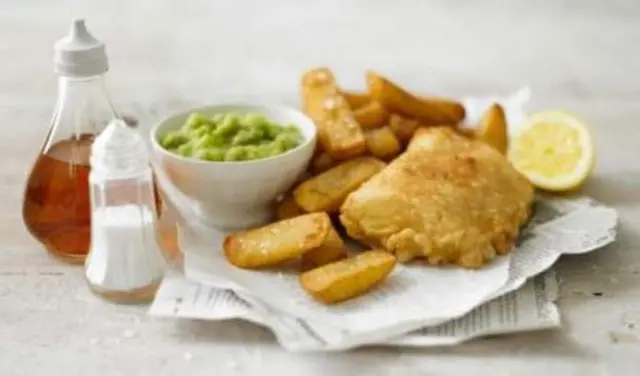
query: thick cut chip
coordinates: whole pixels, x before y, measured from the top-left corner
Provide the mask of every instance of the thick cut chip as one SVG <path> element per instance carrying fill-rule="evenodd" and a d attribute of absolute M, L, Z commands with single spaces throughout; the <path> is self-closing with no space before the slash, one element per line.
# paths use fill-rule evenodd
<path fill-rule="evenodd" d="M 455 101 L 442 98 L 422 96 L 417 97 L 385 78 L 372 72 L 367 72 L 367 79 L 368 91 L 374 99 L 393 112 L 397 112 L 408 117 L 414 118 L 420 121 L 426 125 L 457 124 L 464 118 L 465 114 L 464 107 L 459 103 Z"/>
<path fill-rule="evenodd" d="M 504 155 L 507 151 L 508 143 L 508 131 L 506 118 L 502 107 L 498 104 L 493 104 L 484 113 L 477 132 L 477 138 L 490 145 Z"/>
<path fill-rule="evenodd" d="M 304 273 L 300 277 L 301 286 L 314 298 L 326 304 L 341 302 L 361 295 L 383 282 L 393 269 L 396 264 L 396 258 L 389 253 L 382 250 L 370 250 L 362 253 L 354 257 L 329 264 Z"/>
<path fill-rule="evenodd" d="M 342 93 L 349 106 L 354 110 L 355 110 L 366 105 L 372 101 L 371 96 L 367 93 L 363 92 L 347 91 L 342 91 Z"/>
<path fill-rule="evenodd" d="M 369 130 L 365 134 L 368 151 L 375 157 L 385 160 L 391 159 L 400 153 L 401 149 L 401 145 L 398 139 L 391 129 L 387 126 L 381 128 Z"/>
<path fill-rule="evenodd" d="M 317 126 L 319 141 L 322 145 L 323 150 L 327 151 L 332 157 L 338 160 L 348 159 L 363 154 L 366 150 L 364 135 L 354 116 L 353 112 L 338 89 L 333 73 L 328 68 L 316 68 L 305 73 L 302 79 L 302 98 L 305 111 Z"/>
<path fill-rule="evenodd" d="M 461 128 L 456 128 L 455 131 L 459 134 L 469 139 L 474 139 L 478 137 L 477 130 L 472 128 L 467 128 L 459 127 Z"/>
<path fill-rule="evenodd" d="M 400 141 L 405 144 L 409 142 L 418 128 L 422 126 L 420 122 L 414 119 L 407 118 L 403 116 L 395 114 L 391 114 L 389 121 L 389 127 Z"/>
<path fill-rule="evenodd" d="M 276 215 L 279 220 L 281 220 L 295 217 L 307 213 L 299 207 L 296 203 L 291 193 L 287 193 L 277 204 L 276 211 Z"/>
<path fill-rule="evenodd" d="M 348 254 L 346 245 L 336 230 L 332 227 L 329 232 L 325 241 L 321 246 L 306 253 L 302 257 L 301 264 L 302 270 L 309 270 L 346 258 Z"/>
<path fill-rule="evenodd" d="M 304 181 L 305 181 L 313 176 L 310 171 L 304 171 L 296 180 L 295 184 L 298 184 Z"/>
<path fill-rule="evenodd" d="M 225 256 L 230 263 L 241 268 L 255 269 L 277 265 L 285 261 L 297 258 L 305 253 L 322 245 L 326 238 L 331 227 L 331 221 L 327 213 L 312 213 L 276 222 L 259 228 L 233 234 L 226 237 L 223 246 Z"/>
<path fill-rule="evenodd" d="M 330 154 L 326 152 L 324 152 L 315 156 L 314 156 L 311 162 L 311 172 L 315 174 L 321 173 L 327 170 L 336 165 L 336 161 L 332 158 Z"/>
<path fill-rule="evenodd" d="M 329 213 L 337 213 L 340 207 L 348 195 L 373 176 L 379 172 L 385 167 L 385 163 L 375 158 L 366 156 L 350 160 L 342 163 L 300 184 L 293 192 L 294 198 L 297 204 L 307 212 L 312 212 L 325 211 Z"/>
<path fill-rule="evenodd" d="M 373 101 L 368 104 L 355 110 L 354 113 L 356 120 L 362 129 L 366 129 L 377 128 L 382 126 L 388 121 L 390 114 L 379 102 Z"/>

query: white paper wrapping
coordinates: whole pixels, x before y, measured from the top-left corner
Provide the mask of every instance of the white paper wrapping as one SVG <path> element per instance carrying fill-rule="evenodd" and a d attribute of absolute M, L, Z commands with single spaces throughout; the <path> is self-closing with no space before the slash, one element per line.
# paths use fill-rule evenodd
<path fill-rule="evenodd" d="M 168 279 L 151 311 L 154 315 L 173 316 L 166 307 L 165 290 L 170 290 L 173 295 L 187 294 L 175 285 L 186 284 L 191 289 L 213 289 L 205 294 L 230 294 L 249 305 L 243 311 L 232 316 L 269 326 L 280 336 L 285 326 L 292 330 L 281 342 L 289 350 L 334 350 L 375 343 L 418 346 L 454 344 L 480 335 L 551 327 L 560 324 L 557 312 L 552 303 L 556 294 L 552 278 L 543 276 L 544 288 L 535 280 L 516 293 L 528 280 L 549 268 L 561 254 L 585 252 L 610 244 L 615 238 L 617 215 L 614 210 L 588 199 L 553 199 L 541 197 L 537 200 L 533 217 L 525 229 L 515 250 L 486 268 L 476 271 L 469 271 L 458 268 L 440 268 L 399 265 L 383 286 L 372 293 L 335 306 L 325 306 L 313 301 L 299 287 L 296 271 L 251 271 L 235 268 L 225 260 L 220 247 L 222 234 L 210 229 L 187 229 L 181 232 L 181 245 L 185 253 L 184 273 L 186 277 Z M 229 318 L 230 314 L 226 308 L 219 312 L 220 306 L 208 304 L 211 312 L 205 313 L 197 302 L 185 312 L 193 312 L 194 318 Z M 499 318 L 512 312 L 521 319 L 504 320 Z M 508 309 L 503 306 L 512 300 L 518 308 Z M 486 325 L 479 325 L 477 319 L 489 320 Z M 460 317 L 456 324 L 444 324 Z M 424 330 L 425 327 L 449 328 Z M 305 339 L 300 339 L 301 333 L 307 333 Z"/>
<path fill-rule="evenodd" d="M 343 348 L 340 344 L 330 340 L 340 335 L 334 329 L 311 324 L 305 320 L 272 310 L 254 299 L 244 297 L 235 290 L 211 287 L 187 279 L 179 272 L 173 272 L 166 277 L 149 311 L 152 316 L 187 319 L 217 320 L 240 319 L 264 326 L 272 330 L 281 346 L 291 351 L 310 351 L 337 350 Z M 505 294 L 473 310 L 463 317 L 448 322 L 438 326 L 429 327 L 410 332 L 396 338 L 390 338 L 375 345 L 422 347 L 455 345 L 474 338 L 489 335 L 555 328 L 560 325 L 560 315 L 554 302 L 557 297 L 557 284 L 554 272 L 549 271 L 535 277 L 516 292 Z"/>
<path fill-rule="evenodd" d="M 457 267 L 428 267 L 421 265 L 399 265 L 384 283 L 372 292 L 340 304 L 328 306 L 313 301 L 300 287 L 296 270 L 253 271 L 236 268 L 225 260 L 221 246 L 225 234 L 204 225 L 208 221 L 200 217 L 196 206 L 172 185 L 160 167 L 155 165 L 158 182 L 172 204 L 181 214 L 181 247 L 185 255 L 184 276 L 170 276 L 164 282 L 149 313 L 160 316 L 212 319 L 240 318 L 264 325 L 272 329 L 283 346 L 292 351 L 336 350 L 371 344 L 426 346 L 453 344 L 482 335 L 559 326 L 559 316 L 553 301 L 555 297 L 555 279 L 547 274 L 527 283 L 533 277 L 550 268 L 560 255 L 587 252 L 608 244 L 615 239 L 617 212 L 588 198 L 554 198 L 541 196 L 537 198 L 533 216 L 522 232 L 515 250 L 479 270 L 467 270 Z M 530 95 L 527 88 L 500 101 L 505 107 L 510 122 L 520 120 L 524 114 L 523 107 Z M 464 100 L 470 117 L 476 116 L 493 101 L 483 98 Z M 509 309 L 509 301 L 516 305 Z"/>

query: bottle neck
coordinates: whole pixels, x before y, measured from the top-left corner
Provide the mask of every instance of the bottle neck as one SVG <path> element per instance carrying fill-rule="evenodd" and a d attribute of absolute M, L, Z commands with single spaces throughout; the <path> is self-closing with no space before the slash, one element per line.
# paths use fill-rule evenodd
<path fill-rule="evenodd" d="M 58 81 L 58 106 L 59 108 L 69 104 L 78 104 L 72 107 L 79 108 L 93 108 L 111 112 L 116 117 L 118 117 L 107 92 L 106 88 L 104 75 L 96 75 L 98 76 L 78 77 L 59 76 Z"/>
<path fill-rule="evenodd" d="M 58 96 L 51 128 L 43 151 L 47 151 L 60 140 L 90 140 L 104 129 L 111 120 L 118 117 L 106 90 L 104 75 L 78 78 L 61 76 L 58 82 Z"/>

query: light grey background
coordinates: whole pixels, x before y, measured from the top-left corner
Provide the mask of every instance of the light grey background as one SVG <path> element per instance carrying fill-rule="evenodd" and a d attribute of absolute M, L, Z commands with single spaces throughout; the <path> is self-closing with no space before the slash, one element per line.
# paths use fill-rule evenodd
<path fill-rule="evenodd" d="M 1 0 L 0 5 L 0 120 L 2 131 L 0 191 L 0 374 L 5 375 L 216 375 L 277 373 L 283 375 L 389 375 L 393 374 L 462 375 L 637 375 L 640 350 L 640 203 L 639 130 L 640 3 L 635 1 L 555 0 L 451 1 L 282 0 L 262 1 L 89 1 Z M 583 191 L 621 210 L 620 240 L 615 245 L 588 255 L 562 258 L 558 268 L 562 283 L 560 304 L 565 324 L 561 331 L 525 334 L 476 341 L 456 348 L 421 350 L 369 349 L 337 354 L 305 355 L 284 353 L 266 330 L 243 323 L 175 322 L 146 318 L 143 308 L 114 306 L 92 297 L 85 286 L 81 269 L 53 261 L 25 231 L 20 216 L 23 184 L 28 170 L 45 136 L 55 99 L 56 83 L 51 63 L 53 42 L 65 34 L 72 16 L 85 16 L 92 33 L 106 41 L 111 63 L 108 86 L 119 109 L 139 117 L 145 126 L 173 109 L 220 100 L 250 100 L 298 104 L 298 79 L 303 71 L 319 63 L 333 67 L 344 87 L 363 88 L 364 69 L 376 69 L 415 90 L 453 95 L 508 93 L 524 84 L 532 85 L 535 108 L 559 107 L 579 113 L 592 126 L 598 153 L 597 170 Z"/>

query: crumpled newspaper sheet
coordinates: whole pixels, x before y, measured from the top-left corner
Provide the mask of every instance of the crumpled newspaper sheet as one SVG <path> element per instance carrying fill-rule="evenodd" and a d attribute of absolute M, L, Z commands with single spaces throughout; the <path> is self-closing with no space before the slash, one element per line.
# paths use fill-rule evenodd
<path fill-rule="evenodd" d="M 330 342 L 329 338 L 335 335 L 332 329 L 319 327 L 305 320 L 271 309 L 259 300 L 246 297 L 233 290 L 213 287 L 189 280 L 181 272 L 172 271 L 165 278 L 149 311 L 152 316 L 171 318 L 209 320 L 217 321 L 235 319 L 245 320 L 268 328 L 274 333 L 279 343 L 286 349 L 292 351 L 315 351 L 338 350 L 344 347 Z M 560 315 L 554 302 L 557 298 L 558 288 L 555 273 L 551 270 L 533 278 L 518 290 L 500 296 L 474 309 L 464 316 L 436 326 L 423 328 L 374 344 L 392 346 L 422 347 L 455 345 L 477 337 L 490 335 L 556 328 L 560 326 Z"/>
<path fill-rule="evenodd" d="M 489 265 L 479 270 L 467 270 L 455 267 L 427 267 L 415 265 L 399 265 L 386 282 L 370 294 L 333 306 L 326 306 L 311 300 L 300 287 L 295 270 L 268 271 L 254 271 L 235 268 L 226 261 L 221 251 L 222 240 L 225 234 L 206 226 L 207 220 L 201 217 L 197 206 L 172 185 L 161 167 L 156 165 L 156 176 L 170 203 L 181 215 L 181 247 L 185 255 L 184 271 L 187 279 L 212 288 L 215 294 L 226 289 L 252 307 L 247 313 L 237 316 L 272 328 L 284 346 L 291 350 L 337 350 L 375 343 L 391 343 L 397 345 L 426 345 L 443 344 L 443 335 L 434 340 L 434 332 L 424 328 L 442 327 L 457 319 L 466 322 L 481 314 L 473 310 L 490 305 L 520 288 L 531 278 L 548 269 L 563 254 L 587 252 L 608 244 L 616 238 L 617 211 L 587 198 L 562 198 L 538 197 L 536 204 L 535 213 L 522 232 L 515 250 L 508 255 L 499 257 Z M 498 102 L 503 103 L 510 123 L 523 113 L 523 106 L 530 95 L 526 89 Z M 444 333 L 452 333 L 448 340 L 451 344 L 481 334 L 491 333 L 496 322 L 491 319 L 492 324 L 482 330 L 458 332 L 444 329 Z M 492 102 L 485 99 L 474 102 L 471 98 L 464 101 L 471 117 L 482 112 L 477 109 Z M 158 301 L 151 309 L 152 314 L 170 316 Z M 548 308 L 553 298 L 547 298 L 544 305 L 547 311 L 554 312 L 556 308 Z M 170 287 L 167 281 L 160 290 L 159 299 Z M 529 311 L 541 310 L 536 305 L 522 302 L 523 306 L 533 307 Z M 302 327 L 307 334 L 302 341 L 297 327 Z M 507 327 L 512 331 L 520 327 L 521 322 Z M 520 307 L 517 311 L 522 317 L 527 313 Z M 288 335 L 282 334 L 285 327 L 291 328 Z M 543 322 L 559 323 L 551 314 L 552 319 Z M 523 326 L 539 327 L 540 322 Z M 518 302 L 524 293 L 515 295 Z"/>
<path fill-rule="evenodd" d="M 261 272 L 238 270 L 228 264 L 217 247 L 222 235 L 213 230 L 197 231 L 186 229 L 181 232 L 181 244 L 185 253 L 184 276 L 173 276 L 165 281 L 150 312 L 158 316 L 203 318 L 241 318 L 272 328 L 284 347 L 293 351 L 336 350 L 376 343 L 412 346 L 428 346 L 453 344 L 482 335 L 553 327 L 559 325 L 559 318 L 554 303 L 556 292 L 555 279 L 547 274 L 528 280 L 546 270 L 564 253 L 587 252 L 611 243 L 615 238 L 617 215 L 615 211 L 589 199 L 557 199 L 539 198 L 531 223 L 525 228 L 516 249 L 491 268 L 472 271 L 443 268 L 442 276 L 428 268 L 399 265 L 384 287 L 373 293 L 335 307 L 323 306 L 309 299 L 300 289 L 295 276 L 280 272 Z M 503 282 L 492 291 L 473 285 L 497 279 Z M 186 305 L 192 294 L 209 297 L 205 304 L 197 299 Z M 241 301 L 231 315 L 227 310 L 230 301 Z M 418 288 L 404 284 L 416 284 Z M 176 305 L 176 296 L 181 303 Z"/>

